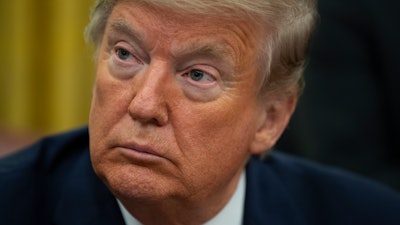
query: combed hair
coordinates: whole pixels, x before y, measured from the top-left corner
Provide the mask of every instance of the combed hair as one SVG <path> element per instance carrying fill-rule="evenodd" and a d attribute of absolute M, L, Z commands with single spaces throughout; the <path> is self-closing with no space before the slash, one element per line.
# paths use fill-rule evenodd
<path fill-rule="evenodd" d="M 293 95 L 297 97 L 301 92 L 304 85 L 303 72 L 306 61 L 308 45 L 312 35 L 317 17 L 316 0 L 98 0 L 92 10 L 90 21 L 85 31 L 86 42 L 93 43 L 98 50 L 102 40 L 108 18 L 117 2 L 122 1 L 129 1 L 150 6 L 164 7 L 173 10 L 198 14 L 205 14 L 211 16 L 219 16 L 248 19 L 259 24 L 264 27 L 266 31 L 264 43 L 260 43 L 260 57 L 253 60 L 260 60 L 260 85 L 259 89 L 261 94 L 266 94 L 271 92 L 275 92 Z"/>

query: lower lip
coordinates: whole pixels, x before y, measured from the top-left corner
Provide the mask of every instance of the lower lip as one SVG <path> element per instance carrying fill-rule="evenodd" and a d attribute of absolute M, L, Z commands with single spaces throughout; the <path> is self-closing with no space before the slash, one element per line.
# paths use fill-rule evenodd
<path fill-rule="evenodd" d="M 160 156 L 144 152 L 140 152 L 133 149 L 121 147 L 118 148 L 118 149 L 123 155 L 131 160 L 139 162 L 156 162 L 161 160 L 164 159 Z"/>

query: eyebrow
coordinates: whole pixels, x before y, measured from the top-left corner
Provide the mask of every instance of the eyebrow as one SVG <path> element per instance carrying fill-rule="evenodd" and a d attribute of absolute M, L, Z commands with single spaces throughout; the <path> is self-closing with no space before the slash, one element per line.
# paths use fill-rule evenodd
<path fill-rule="evenodd" d="M 195 43 L 190 43 L 189 45 L 185 46 L 181 46 L 174 48 L 174 52 L 180 53 L 178 54 L 180 55 L 197 55 L 210 56 L 214 58 L 224 58 L 230 55 L 230 51 L 226 49 L 225 44 L 217 43 L 206 43 L 197 42 Z"/>
<path fill-rule="evenodd" d="M 190 59 L 201 58 L 210 59 L 216 62 L 219 66 L 224 67 L 226 71 L 230 67 L 235 67 L 235 60 L 232 56 L 233 49 L 228 44 L 214 40 L 210 42 L 199 40 L 199 41 L 188 43 L 190 44 L 174 46 L 172 50 L 172 56 L 179 61 L 182 59 Z"/>
<path fill-rule="evenodd" d="M 116 33 L 123 34 L 127 35 L 132 38 L 136 41 L 140 43 L 143 43 L 145 40 L 144 36 L 138 31 L 133 28 L 128 22 L 122 19 L 117 19 L 119 20 L 113 20 L 110 25 L 110 29 L 112 34 Z"/>

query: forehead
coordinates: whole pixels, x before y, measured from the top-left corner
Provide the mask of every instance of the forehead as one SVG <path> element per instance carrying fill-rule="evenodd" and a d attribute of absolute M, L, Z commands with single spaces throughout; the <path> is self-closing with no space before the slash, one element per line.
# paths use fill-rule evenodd
<path fill-rule="evenodd" d="M 130 2 L 119 2 L 114 8 L 109 19 L 106 32 L 111 30 L 113 32 L 117 31 L 122 32 L 134 37 L 142 42 L 156 41 L 158 45 L 163 44 L 169 45 L 172 52 L 178 54 L 187 50 L 191 50 L 218 55 L 231 56 L 234 61 L 238 61 L 239 56 L 243 57 L 247 55 L 253 55 L 260 47 L 262 38 L 261 26 L 257 24 L 252 20 L 234 16 L 207 14 L 194 13 L 138 4 Z M 156 33 L 156 38 L 152 37 Z"/>

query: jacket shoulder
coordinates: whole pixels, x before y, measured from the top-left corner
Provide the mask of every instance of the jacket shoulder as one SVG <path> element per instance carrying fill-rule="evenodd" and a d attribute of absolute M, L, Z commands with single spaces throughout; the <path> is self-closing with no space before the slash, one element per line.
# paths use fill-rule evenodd
<path fill-rule="evenodd" d="M 0 174 L 15 172 L 27 169 L 39 168 L 48 170 L 55 169 L 52 167 L 57 166 L 57 163 L 80 152 L 88 147 L 89 140 L 87 127 L 83 127 L 78 129 L 42 138 L 42 139 L 32 145 L 20 150 L 15 153 L 0 159 Z"/>
<path fill-rule="evenodd" d="M 84 160 L 89 162 L 88 143 L 88 130 L 86 127 L 72 131 L 44 138 L 31 146 L 24 149 L 13 154 L 0 159 L 0 218 L 7 224 L 48 224 L 43 222 L 43 215 L 51 215 L 54 209 L 54 205 L 59 197 L 65 184 L 64 179 L 70 175 L 70 170 L 75 166 L 77 162 Z"/>
<path fill-rule="evenodd" d="M 297 157 L 274 151 L 274 152 L 262 160 L 252 159 L 248 166 L 248 175 L 250 180 L 257 180 L 257 184 L 266 187 L 275 186 L 269 190 L 270 196 L 274 193 L 280 193 L 281 199 L 285 199 L 286 203 L 296 210 L 297 215 L 301 215 L 308 224 L 375 224 L 379 223 L 390 224 L 400 221 L 400 193 L 390 188 L 361 176 L 339 169 L 325 166 Z M 259 190 L 259 196 L 263 196 L 264 190 Z M 264 201 L 271 197 L 265 196 Z"/>

